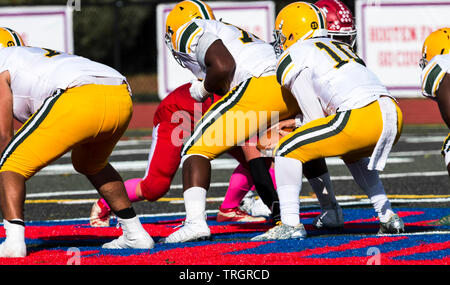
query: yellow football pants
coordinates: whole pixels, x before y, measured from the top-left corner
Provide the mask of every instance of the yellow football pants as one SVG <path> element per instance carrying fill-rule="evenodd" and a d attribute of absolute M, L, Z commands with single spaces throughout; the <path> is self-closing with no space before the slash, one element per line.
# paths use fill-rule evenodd
<path fill-rule="evenodd" d="M 101 85 L 87 85 L 71 88 L 57 93 L 46 99 L 38 111 L 33 114 L 16 133 L 6 148 L 0 160 L 0 172 L 11 171 L 21 174 L 27 179 L 46 166 L 70 150 L 72 150 L 72 162 L 75 169 L 82 174 L 90 175 L 95 174 L 104 168 L 108 162 L 108 158 L 114 147 L 125 131 L 132 116 L 132 101 L 126 84 L 117 86 Z"/>
<path fill-rule="evenodd" d="M 231 148 L 245 142 L 248 138 L 253 136 L 263 129 L 270 127 L 271 122 L 276 123 L 280 120 L 293 116 L 299 113 L 300 111 L 296 101 L 292 94 L 286 89 L 280 86 L 276 79 L 276 75 L 249 79 L 241 83 L 209 108 L 196 125 L 191 136 L 185 143 L 182 151 L 182 155 L 191 154 L 200 154 L 210 159 L 214 159 Z"/>
<path fill-rule="evenodd" d="M 312 121 L 295 130 L 281 139 L 274 151 L 275 155 L 297 159 L 304 163 L 315 159 L 329 157 L 339 156 L 347 163 L 353 163 L 365 157 L 370 157 L 375 146 L 381 134 L 383 127 L 382 115 L 378 101 L 375 101 L 365 107 L 342 112 L 323 118 Z M 397 117 L 397 134 L 395 142 L 397 142 L 400 136 L 403 124 L 402 112 L 396 103 Z"/>

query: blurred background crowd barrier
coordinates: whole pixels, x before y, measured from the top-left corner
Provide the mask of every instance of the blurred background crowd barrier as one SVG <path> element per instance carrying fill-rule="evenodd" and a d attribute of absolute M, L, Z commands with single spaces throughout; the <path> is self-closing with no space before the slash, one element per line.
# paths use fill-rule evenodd
<path fill-rule="evenodd" d="M 0 0 L 0 10 L 7 11 L 0 14 L 0 25 L 15 29 L 24 36 L 26 43 L 34 42 L 29 45 L 39 45 L 43 47 L 56 48 L 47 46 L 51 39 L 46 40 L 44 36 L 39 36 L 39 39 L 32 40 L 33 34 L 37 37 L 38 32 L 26 32 L 19 30 L 20 25 L 10 24 L 12 20 L 16 21 L 21 16 L 33 14 L 29 11 L 17 13 L 26 8 L 37 9 L 45 6 L 43 14 L 49 19 L 52 6 L 59 6 L 60 10 L 68 6 L 68 27 L 66 32 L 73 42 L 59 48 L 111 66 L 126 75 L 132 88 L 135 102 L 156 102 L 160 100 L 158 96 L 157 67 L 157 37 L 164 38 L 163 34 L 156 34 L 157 18 L 157 4 L 167 4 L 168 1 L 149 0 L 145 1 L 119 0 Z M 276 11 L 292 1 L 276 1 L 274 4 Z M 46 34 L 52 22 L 40 28 L 39 33 Z M 37 24 L 43 22 L 41 18 L 30 19 Z M 353 9 L 353 1 L 345 1 L 351 9 Z M 10 9 L 18 14 L 8 18 L 11 14 Z M 60 31 L 55 31 L 58 36 Z M 212 3 L 217 1 L 207 1 Z"/>
<path fill-rule="evenodd" d="M 176 64 L 164 43 L 164 20 L 171 8 L 178 1 L 140 0 L 0 0 L 0 26 L 7 26 L 20 33 L 28 45 L 44 47 L 74 53 L 111 66 L 127 76 L 134 95 L 133 102 L 159 102 L 169 92 L 181 84 L 190 80 L 191 74 Z M 422 98 L 420 91 L 420 70 L 418 66 L 423 41 L 430 32 L 441 27 L 448 26 L 448 16 L 450 12 L 450 0 L 343 0 L 353 13 L 358 33 L 356 51 L 366 64 L 381 80 L 397 98 Z M 213 9 L 216 17 L 245 29 L 267 41 L 271 41 L 275 15 L 286 5 L 294 1 L 212 1 L 206 1 Z"/>

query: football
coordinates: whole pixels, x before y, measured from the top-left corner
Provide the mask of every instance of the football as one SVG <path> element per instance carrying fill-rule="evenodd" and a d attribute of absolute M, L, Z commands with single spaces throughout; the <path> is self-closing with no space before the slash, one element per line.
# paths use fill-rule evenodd
<path fill-rule="evenodd" d="M 257 147 L 257 149 L 266 154 L 271 152 L 275 147 L 281 138 L 293 131 L 293 127 L 285 127 L 281 129 L 279 128 L 279 124 L 276 124 L 270 128 L 265 132 L 258 138 Z"/>

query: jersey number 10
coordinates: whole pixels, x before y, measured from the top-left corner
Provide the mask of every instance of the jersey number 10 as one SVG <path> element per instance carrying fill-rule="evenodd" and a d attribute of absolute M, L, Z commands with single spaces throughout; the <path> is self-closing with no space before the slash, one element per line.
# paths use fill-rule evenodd
<path fill-rule="evenodd" d="M 365 66 L 365 62 L 361 59 L 354 53 L 349 45 L 345 43 L 337 41 L 331 41 L 331 42 L 335 48 L 336 48 L 340 51 L 345 55 L 345 58 L 343 58 L 336 53 L 338 52 L 333 50 L 333 47 L 329 47 L 329 46 L 322 42 L 316 42 L 315 44 L 319 49 L 324 50 L 325 50 L 332 59 L 337 63 L 334 67 L 339 68 L 345 64 L 352 60 L 356 62 Z"/>

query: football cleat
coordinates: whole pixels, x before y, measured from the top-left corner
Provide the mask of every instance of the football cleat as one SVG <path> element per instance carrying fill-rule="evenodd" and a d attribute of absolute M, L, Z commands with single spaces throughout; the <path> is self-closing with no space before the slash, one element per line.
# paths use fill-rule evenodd
<path fill-rule="evenodd" d="M 404 223 L 400 217 L 396 214 L 393 214 L 390 218 L 386 223 L 380 222 L 380 228 L 378 232 L 378 234 L 398 234 L 403 233 L 405 232 L 404 227 Z"/>
<path fill-rule="evenodd" d="M 250 215 L 242 210 L 238 207 L 233 208 L 229 209 L 224 209 L 220 206 L 216 219 L 217 222 L 262 222 L 266 220 L 264 217 L 255 217 Z"/>
<path fill-rule="evenodd" d="M 266 206 L 262 200 L 262 199 L 258 198 L 254 192 L 255 191 L 249 191 L 245 196 L 241 202 L 240 204 L 240 208 L 244 211 L 248 213 L 253 216 L 260 216 L 269 217 L 271 213 L 270 209 Z"/>
<path fill-rule="evenodd" d="M 26 244 L 23 242 L 11 241 L 7 239 L 6 240 L 6 241 L 1 244 L 0 245 L 0 257 L 9 257 L 14 258 L 21 257 L 25 257 L 27 253 L 26 248 Z"/>
<path fill-rule="evenodd" d="M 13 258 L 18 257 L 25 257 L 27 253 L 24 235 L 25 228 L 21 226 L 15 225 L 11 223 L 4 219 L 4 227 L 6 238 L 4 242 L 0 244 L 0 257 L 9 257 Z"/>
<path fill-rule="evenodd" d="M 331 229 L 329 230 L 343 229 L 344 225 L 344 221 L 342 209 L 338 204 L 334 209 L 329 209 L 322 212 L 322 213 L 315 217 L 312 224 L 318 229 Z"/>
<path fill-rule="evenodd" d="M 274 240 L 295 239 L 303 239 L 307 237 L 306 231 L 301 223 L 296 226 L 292 226 L 286 225 L 280 222 L 278 222 L 276 226 L 272 228 L 263 234 L 255 236 L 250 240 L 255 241 Z"/>
<path fill-rule="evenodd" d="M 103 245 L 102 248 L 111 249 L 150 249 L 154 247 L 154 242 L 150 235 L 147 233 L 140 222 L 138 217 L 133 217 L 135 218 L 125 220 L 118 218 L 118 224 L 123 229 L 123 234 L 118 238 L 110 242 Z"/>
<path fill-rule="evenodd" d="M 90 219 L 90 225 L 93 227 L 106 227 L 110 226 L 110 224 L 111 210 L 103 203 L 101 199 L 100 199 L 94 203 L 91 210 Z"/>
<path fill-rule="evenodd" d="M 430 225 L 446 226 L 450 226 L 450 215 L 446 215 L 448 216 L 445 216 L 439 219 L 438 221 L 430 222 Z"/>
<path fill-rule="evenodd" d="M 159 243 L 179 243 L 193 241 L 199 241 L 206 240 L 210 239 L 210 234 L 211 236 L 210 230 L 205 220 L 200 220 L 196 221 L 184 221 L 180 227 L 182 227 L 167 237 L 160 240 Z"/>

